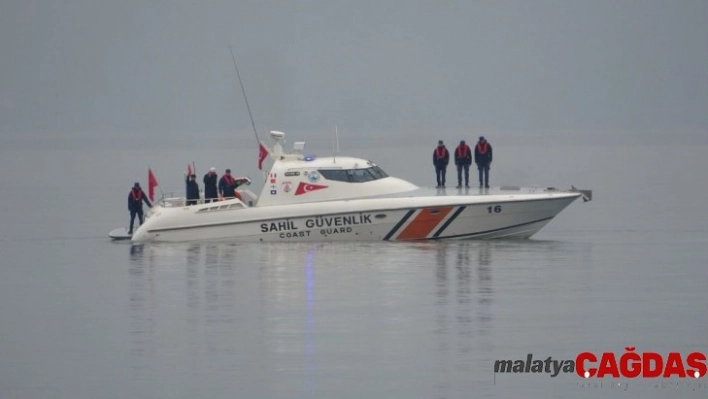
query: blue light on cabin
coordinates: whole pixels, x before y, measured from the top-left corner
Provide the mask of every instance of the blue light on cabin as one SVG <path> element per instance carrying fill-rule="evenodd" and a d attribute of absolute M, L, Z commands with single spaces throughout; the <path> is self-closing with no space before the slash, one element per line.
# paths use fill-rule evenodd
<path fill-rule="evenodd" d="M 304 160 L 307 161 L 311 161 L 315 160 L 316 156 L 314 155 L 308 155 L 304 157 Z"/>

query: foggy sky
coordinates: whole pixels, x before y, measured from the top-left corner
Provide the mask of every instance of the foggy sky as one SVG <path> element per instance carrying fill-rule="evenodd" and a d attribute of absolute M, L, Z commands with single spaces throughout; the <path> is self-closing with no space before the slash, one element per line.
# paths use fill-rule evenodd
<path fill-rule="evenodd" d="M 670 133 L 675 141 L 708 135 L 708 2 L 651 0 L 633 1 L 331 1 L 181 1 L 10 0 L 0 3 L 0 138 L 82 137 L 155 138 L 197 135 L 207 138 L 233 134 L 253 135 L 229 51 L 233 46 L 258 130 L 277 129 L 292 132 L 325 131 L 337 124 L 339 129 L 360 134 L 421 134 L 462 131 L 556 132 L 569 135 L 591 132 Z"/>

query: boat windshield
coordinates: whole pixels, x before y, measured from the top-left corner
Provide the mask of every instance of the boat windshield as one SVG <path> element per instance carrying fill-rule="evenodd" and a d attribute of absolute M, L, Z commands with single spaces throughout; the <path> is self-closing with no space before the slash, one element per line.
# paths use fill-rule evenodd
<path fill-rule="evenodd" d="M 371 181 L 389 177 L 379 166 L 374 166 L 366 169 L 322 169 L 318 170 L 323 177 L 328 180 L 356 183 Z"/>

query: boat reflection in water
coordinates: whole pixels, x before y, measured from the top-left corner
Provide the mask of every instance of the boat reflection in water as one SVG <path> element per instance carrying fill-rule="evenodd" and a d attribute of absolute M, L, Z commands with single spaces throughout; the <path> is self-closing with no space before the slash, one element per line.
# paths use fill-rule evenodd
<path fill-rule="evenodd" d="M 288 392 L 310 386 L 318 392 L 336 392 L 339 376 L 352 376 L 372 382 L 379 378 L 402 379 L 434 373 L 458 381 L 477 382 L 491 377 L 486 360 L 499 357 L 498 336 L 516 334 L 519 294 L 546 296 L 524 288 L 543 285 L 533 277 L 553 259 L 575 263 L 587 256 L 572 243 L 541 241 L 476 241 L 466 240 L 405 243 L 361 242 L 315 243 L 201 243 L 133 245 L 130 250 L 130 268 L 131 356 L 141 379 L 155 356 L 171 356 L 181 351 L 206 373 L 227 373 L 247 385 L 252 381 L 263 381 L 271 397 L 287 396 Z M 426 388 L 445 396 L 452 394 L 446 384 Z"/>

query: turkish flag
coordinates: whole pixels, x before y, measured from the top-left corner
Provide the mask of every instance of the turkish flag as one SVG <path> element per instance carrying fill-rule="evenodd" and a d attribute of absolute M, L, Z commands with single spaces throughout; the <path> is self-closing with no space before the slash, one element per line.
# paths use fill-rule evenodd
<path fill-rule="evenodd" d="M 148 196 L 150 201 L 154 201 L 154 191 L 155 187 L 159 185 L 159 184 L 156 178 L 150 168 L 149 167 L 148 174 Z"/>
<path fill-rule="evenodd" d="M 267 148 L 263 143 L 259 143 L 259 151 L 258 166 L 259 170 L 262 170 L 262 165 L 264 161 L 269 154 L 269 152 Z"/>
<path fill-rule="evenodd" d="M 328 186 L 312 184 L 308 183 L 300 182 L 298 186 L 294 195 L 300 195 L 313 191 L 328 188 Z"/>

